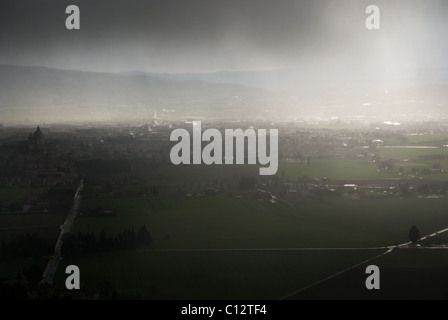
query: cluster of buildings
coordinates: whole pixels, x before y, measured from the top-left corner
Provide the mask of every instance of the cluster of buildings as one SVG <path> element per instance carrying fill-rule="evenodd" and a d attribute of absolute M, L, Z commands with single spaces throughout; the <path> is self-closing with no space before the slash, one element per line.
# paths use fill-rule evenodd
<path fill-rule="evenodd" d="M 0 165 L 4 171 L 0 178 L 0 187 L 42 187 L 65 186 L 75 184 L 78 177 L 72 160 L 61 154 L 60 150 L 56 151 L 53 145 L 47 143 L 43 133 L 39 126 L 34 132 L 29 134 L 25 144 L 21 143 L 4 147 L 0 149 Z"/>

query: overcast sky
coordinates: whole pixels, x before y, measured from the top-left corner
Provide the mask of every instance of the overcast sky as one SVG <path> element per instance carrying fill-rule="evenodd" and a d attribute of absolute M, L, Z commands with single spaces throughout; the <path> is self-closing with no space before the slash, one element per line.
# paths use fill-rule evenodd
<path fill-rule="evenodd" d="M 391 70 L 395 67 L 447 67 L 448 37 L 448 1 L 444 0 L 310 0 L 306 1 L 278 0 L 148 0 L 144 1 L 88 0 L 84 1 L 2 0 L 0 4 L 0 64 L 37 65 L 61 68 L 113 72 L 134 70 L 175 73 L 188 72 L 208 72 L 226 70 L 256 70 L 318 66 L 324 68 L 345 68 L 349 66 L 359 66 L 375 69 Z M 65 27 L 65 7 L 71 4 L 79 5 L 81 13 L 81 30 L 68 31 Z M 381 11 L 381 30 L 368 31 L 365 27 L 365 10 L 368 4 L 377 4 Z"/>

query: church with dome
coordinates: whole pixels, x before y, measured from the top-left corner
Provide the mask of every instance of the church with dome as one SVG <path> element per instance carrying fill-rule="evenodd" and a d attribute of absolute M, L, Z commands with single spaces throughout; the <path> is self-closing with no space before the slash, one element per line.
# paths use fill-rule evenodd
<path fill-rule="evenodd" d="M 34 133 L 30 133 L 28 137 L 27 143 L 28 151 L 31 153 L 40 153 L 44 151 L 45 147 L 44 140 L 44 136 L 40 128 L 40 126 L 38 126 Z"/>

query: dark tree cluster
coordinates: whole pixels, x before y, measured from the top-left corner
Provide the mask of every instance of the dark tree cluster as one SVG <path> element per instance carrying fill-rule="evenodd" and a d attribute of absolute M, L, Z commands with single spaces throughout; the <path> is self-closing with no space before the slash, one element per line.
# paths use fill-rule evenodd
<path fill-rule="evenodd" d="M 30 294 L 37 286 L 41 278 L 43 270 L 39 265 L 34 264 L 18 272 L 16 278 L 7 280 L 0 283 L 0 301 L 9 300 L 25 300 L 30 298 Z"/>
<path fill-rule="evenodd" d="M 408 182 L 400 182 L 398 186 L 400 193 L 405 196 L 411 196 L 416 194 L 423 195 L 428 195 L 432 194 L 441 195 L 448 195 L 448 182 L 444 181 L 443 182 L 425 183 L 420 184 L 416 185 L 412 185 Z"/>
<path fill-rule="evenodd" d="M 417 192 L 424 195 L 431 194 L 447 194 L 448 192 L 448 182 L 443 182 L 439 183 L 434 183 L 428 184 L 426 183 L 421 185 L 417 187 Z"/>
<path fill-rule="evenodd" d="M 146 248 L 150 246 L 152 242 L 152 239 L 145 226 L 141 226 L 137 233 L 134 228 L 130 228 L 114 236 L 107 236 L 104 230 L 101 231 L 98 237 L 93 232 L 89 233 L 84 233 L 80 232 L 76 235 L 69 234 L 63 241 L 62 252 L 65 255 L 74 255 L 121 250 L 132 250 Z"/>
<path fill-rule="evenodd" d="M 144 190 L 146 192 L 144 193 L 151 196 L 158 197 L 159 195 L 159 191 L 156 186 L 152 186 L 148 187 L 146 186 Z"/>
<path fill-rule="evenodd" d="M 0 248 L 0 257 L 4 256 L 9 257 L 22 257 L 39 256 L 48 255 L 52 253 L 54 245 L 53 241 L 49 239 L 42 239 L 35 233 L 31 235 L 27 233 L 28 234 L 19 234 L 15 240 L 9 242 L 1 241 Z"/>

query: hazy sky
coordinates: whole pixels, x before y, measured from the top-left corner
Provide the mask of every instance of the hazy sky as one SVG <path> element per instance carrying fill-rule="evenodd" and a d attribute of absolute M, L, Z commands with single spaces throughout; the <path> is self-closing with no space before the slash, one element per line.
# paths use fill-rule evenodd
<path fill-rule="evenodd" d="M 227 70 L 253 70 L 317 66 L 321 68 L 345 68 L 353 66 L 376 70 L 391 70 L 395 67 L 447 67 L 448 39 L 448 1 L 444 0 L 310 0 L 306 1 L 278 0 L 148 0 L 144 1 L 88 0 L 84 1 L 2 0 L 0 4 L 0 64 L 39 65 L 59 68 L 114 72 L 137 70 L 152 72 L 205 72 Z M 81 13 L 81 30 L 68 31 L 65 27 L 65 7 L 71 4 L 79 5 Z M 365 8 L 370 4 L 377 4 L 381 11 L 381 30 L 368 31 L 365 27 Z"/>

